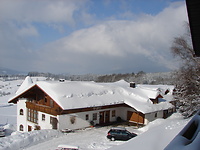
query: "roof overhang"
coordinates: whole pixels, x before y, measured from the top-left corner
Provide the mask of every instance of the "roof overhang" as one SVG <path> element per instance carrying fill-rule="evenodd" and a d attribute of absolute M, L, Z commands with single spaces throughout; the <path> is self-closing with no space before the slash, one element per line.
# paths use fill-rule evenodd
<path fill-rule="evenodd" d="M 35 84 L 31 86 L 20 93 L 15 95 L 15 96 L 10 98 L 8 102 L 9 103 L 15 103 L 16 104 L 19 98 L 28 91 L 34 87 L 38 85 L 36 85 Z"/>
<path fill-rule="evenodd" d="M 194 52 L 195 50 L 195 55 L 198 57 L 200 57 L 200 20 L 199 22 L 200 14 L 200 0 L 186 0 L 186 4 L 187 8 L 188 16 L 190 27 L 192 40 L 193 46 Z"/>

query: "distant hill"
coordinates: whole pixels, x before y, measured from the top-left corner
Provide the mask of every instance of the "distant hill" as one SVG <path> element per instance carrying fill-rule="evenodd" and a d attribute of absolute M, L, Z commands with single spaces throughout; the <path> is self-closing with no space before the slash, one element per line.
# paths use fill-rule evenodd
<path fill-rule="evenodd" d="M 14 70 L 2 67 L 0 67 L 0 75 L 19 75 L 26 74 L 26 73 Z"/>

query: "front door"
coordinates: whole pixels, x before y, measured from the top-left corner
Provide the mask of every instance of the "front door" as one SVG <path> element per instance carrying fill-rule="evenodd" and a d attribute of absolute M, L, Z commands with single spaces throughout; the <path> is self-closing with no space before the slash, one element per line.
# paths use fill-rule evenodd
<path fill-rule="evenodd" d="M 105 114 L 103 110 L 102 112 L 100 112 L 99 124 L 104 124 L 104 116 Z"/>
<path fill-rule="evenodd" d="M 168 116 L 168 110 L 164 110 L 163 113 L 163 117 L 165 120 Z"/>
<path fill-rule="evenodd" d="M 52 117 L 51 116 L 50 121 L 52 125 L 52 129 L 57 129 L 57 125 L 58 121 L 57 118 Z"/>
<path fill-rule="evenodd" d="M 105 111 L 105 123 L 109 123 L 110 121 L 110 111 Z"/>
<path fill-rule="evenodd" d="M 111 122 L 110 121 L 110 111 L 104 111 L 100 112 L 100 115 L 99 124 L 103 124 Z"/>

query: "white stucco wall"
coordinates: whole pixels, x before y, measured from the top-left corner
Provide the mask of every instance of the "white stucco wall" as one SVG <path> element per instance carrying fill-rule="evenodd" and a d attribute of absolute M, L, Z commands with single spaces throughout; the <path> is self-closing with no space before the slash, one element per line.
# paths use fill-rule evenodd
<path fill-rule="evenodd" d="M 23 130 L 24 132 L 28 132 L 28 126 L 31 126 L 31 130 L 34 130 L 35 129 L 35 125 L 41 126 L 39 127 L 42 129 L 52 129 L 52 126 L 50 122 L 50 117 L 52 117 L 56 118 L 56 116 L 50 115 L 42 112 L 38 112 L 38 122 L 37 124 L 29 121 L 27 119 L 27 112 L 26 103 L 26 99 L 19 99 L 18 103 L 17 104 L 17 131 L 20 131 L 20 125 L 23 125 Z M 20 109 L 23 109 L 23 115 L 20 115 Z M 45 120 L 42 120 L 42 114 L 46 115 L 45 116 Z"/>
<path fill-rule="evenodd" d="M 93 121 L 94 123 L 94 125 L 99 124 L 100 116 L 100 112 L 110 111 L 110 118 L 109 122 L 114 122 L 118 119 L 116 118 L 119 117 L 123 120 L 127 120 L 127 112 L 130 111 L 135 111 L 133 108 L 121 107 L 112 108 L 108 109 L 103 109 L 91 111 L 76 113 L 72 114 L 68 114 L 56 116 L 50 115 L 42 112 L 38 112 L 38 123 L 36 124 L 27 120 L 27 116 L 26 99 L 20 99 L 17 104 L 17 131 L 20 131 L 20 125 L 23 125 L 23 131 L 27 132 L 28 130 L 28 126 L 31 126 L 31 129 L 34 130 L 36 125 L 40 126 L 41 129 L 52 129 L 52 125 L 50 122 L 50 118 L 52 117 L 57 118 L 58 122 L 58 128 L 59 130 L 66 129 L 78 129 L 87 127 L 91 126 L 90 122 Z M 145 113 L 145 118 L 144 123 L 145 125 L 154 120 L 157 118 L 162 118 L 163 116 L 163 111 L 157 111 L 159 112 L 154 112 L 146 114 Z M 97 112 L 97 119 L 93 120 L 93 114 Z M 115 115 L 116 116 L 112 117 L 112 111 L 115 110 Z M 23 115 L 20 115 L 20 109 L 23 109 Z M 45 120 L 42 120 L 42 115 L 45 115 Z M 86 115 L 88 115 L 88 120 L 86 120 Z M 74 122 L 71 120 L 74 119 Z"/>
<path fill-rule="evenodd" d="M 61 130 L 66 129 L 77 129 L 86 127 L 90 126 L 89 122 L 88 122 L 85 120 L 81 118 L 80 117 L 80 116 L 74 114 L 71 114 L 67 115 L 62 115 L 58 116 L 58 120 L 59 126 L 58 128 Z M 74 117 L 75 121 L 74 119 L 74 123 L 71 123 L 70 118 L 73 117 Z"/>
<path fill-rule="evenodd" d="M 31 126 L 31 130 L 32 132 L 35 128 L 35 126 L 36 124 L 32 122 L 28 121 L 27 122 L 26 128 L 27 130 L 24 132 L 28 132 L 28 125 L 29 126 Z"/>
<path fill-rule="evenodd" d="M 76 129 L 83 128 L 91 126 L 90 122 L 93 121 L 95 125 L 101 123 L 99 122 L 100 118 L 100 112 L 104 111 L 110 111 L 110 122 L 114 122 L 118 119 L 116 118 L 119 117 L 123 120 L 126 120 L 127 118 L 127 111 L 132 111 L 134 112 L 135 110 L 131 108 L 123 107 L 118 107 L 116 108 L 104 109 L 91 111 L 78 113 L 70 114 L 69 114 L 58 116 L 59 127 L 58 127 L 60 130 L 65 129 Z M 97 120 L 93 120 L 93 114 L 96 113 L 97 113 Z M 70 120 L 71 117 L 73 117 L 75 118 L 75 122 L 73 124 Z M 116 113 L 114 117 L 112 117 L 112 112 L 114 109 Z M 86 116 L 87 114 L 89 117 L 89 119 L 87 120 L 85 120 Z"/>
<path fill-rule="evenodd" d="M 161 111 L 149 113 L 147 114 L 145 114 L 145 122 L 144 123 L 145 125 L 154 120 L 158 118 L 163 118 L 163 110 L 161 110 Z"/>
<path fill-rule="evenodd" d="M 19 101 L 17 103 L 17 131 L 20 131 L 20 125 L 23 125 L 23 132 L 28 132 L 28 126 L 31 126 L 31 129 L 34 130 L 36 124 L 29 121 L 27 121 L 27 112 L 26 103 L 26 99 L 19 99 Z M 23 115 L 20 115 L 20 109 L 23 109 Z"/>
<path fill-rule="evenodd" d="M 52 129 L 52 124 L 50 123 L 50 119 L 51 117 L 56 118 L 58 117 L 45 113 L 41 112 L 38 112 L 38 123 L 34 123 L 29 121 L 27 121 L 27 129 L 29 125 L 30 127 L 31 125 L 32 131 L 34 130 L 36 125 L 40 127 L 40 129 Z M 45 115 L 45 119 L 43 121 L 42 118 L 43 113 Z M 28 129 L 27 130 L 28 132 Z"/>
<path fill-rule="evenodd" d="M 118 116 L 121 117 L 122 120 L 127 120 L 127 112 L 130 111 L 135 112 L 137 111 L 132 108 L 124 107 L 120 107 L 116 109 L 118 110 L 117 113 L 117 118 Z"/>
<path fill-rule="evenodd" d="M 23 131 L 28 131 L 27 126 L 27 120 L 26 122 L 27 117 L 27 113 L 26 102 L 25 104 L 26 100 L 27 99 L 20 99 L 17 103 L 17 131 L 20 131 L 20 125 L 23 125 Z M 23 115 L 20 115 L 20 109 L 23 109 Z"/>
<path fill-rule="evenodd" d="M 52 126 L 50 122 L 50 117 L 52 117 L 56 118 L 56 116 L 50 115 L 46 113 L 40 112 L 38 112 L 38 124 L 41 128 L 42 129 L 52 129 Z M 45 115 L 45 120 L 42 120 L 42 115 Z"/>
<path fill-rule="evenodd" d="M 90 122 L 93 121 L 94 123 L 94 125 L 99 124 L 100 114 L 100 112 L 104 111 L 108 111 L 110 110 L 110 122 L 114 122 L 118 116 L 119 115 L 121 115 L 122 114 L 118 111 L 121 109 L 117 108 L 111 108 L 113 109 L 104 109 L 84 112 L 71 114 L 61 115 L 57 117 L 58 119 L 59 127 L 58 127 L 60 130 L 65 129 L 78 129 L 87 127 L 91 126 Z M 96 113 L 97 113 L 97 120 L 93 120 L 93 114 Z M 113 118 L 112 116 L 112 110 L 115 110 L 116 114 Z M 71 120 L 73 117 L 75 120 L 73 123 Z M 86 118 L 86 115 L 88 115 L 88 120 L 84 119 Z"/>

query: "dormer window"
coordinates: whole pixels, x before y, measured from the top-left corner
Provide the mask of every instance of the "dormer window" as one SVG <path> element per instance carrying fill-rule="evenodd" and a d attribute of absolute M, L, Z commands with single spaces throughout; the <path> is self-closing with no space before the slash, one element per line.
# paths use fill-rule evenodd
<path fill-rule="evenodd" d="M 158 104 L 158 99 L 157 98 L 155 99 L 150 98 L 150 99 L 153 103 L 154 104 Z"/>
<path fill-rule="evenodd" d="M 170 92 L 168 88 L 165 92 L 165 96 L 166 95 Z"/>

